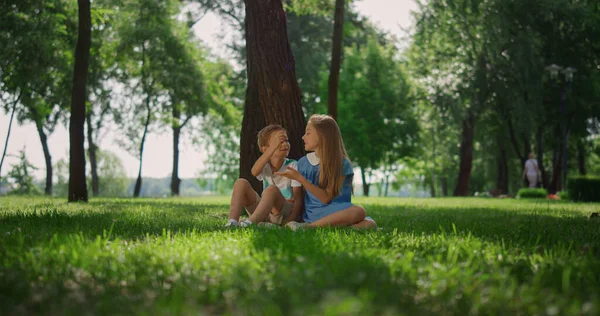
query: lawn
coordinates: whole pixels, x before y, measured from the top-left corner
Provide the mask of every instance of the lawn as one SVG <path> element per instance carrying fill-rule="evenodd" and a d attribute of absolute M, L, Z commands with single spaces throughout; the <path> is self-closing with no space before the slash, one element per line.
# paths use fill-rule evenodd
<path fill-rule="evenodd" d="M 381 227 L 377 232 L 346 229 L 324 229 L 294 232 L 286 229 L 223 229 L 228 210 L 228 198 L 168 199 L 94 199 L 88 204 L 68 204 L 62 199 L 1 197 L 0 207 L 0 314 L 149 314 L 322 315 L 354 314 L 459 315 L 475 314 L 534 315 L 599 315 L 600 308 L 600 219 L 589 219 L 588 215 L 600 208 L 600 204 L 576 204 L 561 202 L 483 199 L 428 199 L 356 198 Z"/>

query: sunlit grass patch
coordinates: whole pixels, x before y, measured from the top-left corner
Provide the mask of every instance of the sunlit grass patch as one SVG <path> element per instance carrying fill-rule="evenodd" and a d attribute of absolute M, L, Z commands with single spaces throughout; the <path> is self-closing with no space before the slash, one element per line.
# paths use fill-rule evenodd
<path fill-rule="evenodd" d="M 7 313 L 78 314 L 84 313 L 269 314 L 467 314 L 597 314 L 600 309 L 600 222 L 586 217 L 600 205 L 485 199 L 399 199 L 357 198 L 356 202 L 365 206 L 370 216 L 376 219 L 381 229 L 376 232 L 335 229 L 293 232 L 288 230 L 226 229 L 222 227 L 227 218 L 228 198 L 198 199 L 96 199 L 87 204 L 69 204 L 57 199 L 4 198 L 0 199 L 0 302 Z"/>

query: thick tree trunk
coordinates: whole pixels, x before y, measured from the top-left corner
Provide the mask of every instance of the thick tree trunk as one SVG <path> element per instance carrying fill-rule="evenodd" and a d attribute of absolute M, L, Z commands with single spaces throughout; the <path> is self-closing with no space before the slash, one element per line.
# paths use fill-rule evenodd
<path fill-rule="evenodd" d="M 462 123 L 462 131 L 460 153 L 460 166 L 458 178 L 454 191 L 454 196 L 469 196 L 469 186 L 472 167 L 473 151 L 473 144 L 475 129 L 475 119 L 473 114 L 469 111 Z"/>
<path fill-rule="evenodd" d="M 538 128 L 536 135 L 537 141 L 536 139 L 537 145 L 537 158 L 538 166 L 540 170 L 541 174 L 541 180 L 543 188 L 548 188 L 548 175 L 544 167 L 543 158 L 544 154 L 543 137 L 543 129 L 541 125 Z"/>
<path fill-rule="evenodd" d="M 286 128 L 291 145 L 290 158 L 297 159 L 305 155 L 303 142 L 301 138 L 304 132 L 306 120 L 302 111 L 300 90 L 296 80 L 294 60 L 287 37 L 286 17 L 281 0 L 245 0 L 246 8 L 246 16 L 245 25 L 248 81 L 242 126 L 240 152 L 240 177 L 248 179 L 257 192 L 263 191 L 261 185 L 251 174 L 251 167 L 260 154 L 256 142 L 256 133 L 267 124 L 279 124 Z"/>
<path fill-rule="evenodd" d="M 87 131 L 88 147 L 88 153 L 90 164 L 91 172 L 92 180 L 91 178 L 92 192 L 93 196 L 95 197 L 99 196 L 99 179 L 97 169 L 97 157 L 96 155 L 97 151 L 97 147 L 94 142 L 93 137 L 93 127 L 91 117 L 91 111 L 86 114 Z"/>
<path fill-rule="evenodd" d="M 179 196 L 180 192 L 180 180 L 178 176 L 179 150 L 179 144 L 181 128 L 179 125 L 179 122 L 181 114 L 178 107 L 174 104 L 172 110 L 173 121 L 172 125 L 173 133 L 173 161 L 171 181 L 171 196 Z"/>
<path fill-rule="evenodd" d="M 148 94 L 146 101 L 146 105 L 147 115 L 144 126 L 144 130 L 140 144 L 139 155 L 139 165 L 138 174 L 136 182 L 134 189 L 134 197 L 139 197 L 140 195 L 142 183 L 142 174 L 143 158 L 143 154 L 146 137 L 148 132 L 149 125 L 151 118 L 150 97 Z"/>
<path fill-rule="evenodd" d="M 53 171 L 52 160 L 49 149 L 48 144 L 48 139 L 46 134 L 43 129 L 41 123 L 36 122 L 36 126 L 43 150 L 46 167 L 46 176 L 45 191 L 45 195 L 52 195 L 53 184 L 52 179 L 53 181 Z"/>
<path fill-rule="evenodd" d="M 70 148 L 69 179 L 69 188 L 68 201 L 88 201 L 88 196 L 85 172 L 85 154 L 84 145 L 85 139 L 84 132 L 86 105 L 86 89 L 88 73 L 90 45 L 91 45 L 91 12 L 89 0 L 78 0 L 79 23 L 78 28 L 78 39 L 75 52 L 75 60 L 71 106 L 70 129 Z"/>
<path fill-rule="evenodd" d="M 586 175 L 585 158 L 585 149 L 584 144 L 582 140 L 579 140 L 578 143 L 578 160 L 577 158 L 578 164 L 578 170 L 580 175 Z"/>
<path fill-rule="evenodd" d="M 366 172 L 365 174 L 364 168 L 361 167 L 361 175 L 363 190 L 363 195 L 365 196 L 369 196 L 369 191 L 370 185 L 367 181 L 366 176 Z"/>
<path fill-rule="evenodd" d="M 9 124 L 3 152 L 2 157 L 0 161 L 0 179 L 1 177 L 1 172 L 3 164 L 6 154 L 12 126 L 13 121 L 16 110 L 17 105 L 20 99 L 22 94 L 20 93 L 16 100 L 14 102 L 12 108 L 10 120 L 9 119 Z"/>
<path fill-rule="evenodd" d="M 343 39 L 344 10 L 345 0 L 336 0 L 335 8 L 334 21 L 332 44 L 332 49 L 330 73 L 328 83 L 328 112 L 333 118 L 337 120 L 337 109 L 338 91 L 339 73 L 341 65 L 341 59 Z"/>

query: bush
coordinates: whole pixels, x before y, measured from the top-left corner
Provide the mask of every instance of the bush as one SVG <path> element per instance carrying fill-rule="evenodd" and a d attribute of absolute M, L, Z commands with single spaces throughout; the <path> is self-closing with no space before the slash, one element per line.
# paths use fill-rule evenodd
<path fill-rule="evenodd" d="M 594 176 L 574 176 L 568 178 L 567 185 L 568 195 L 571 200 L 576 201 L 581 201 L 585 202 L 592 201 L 600 201 L 600 177 Z"/>
<path fill-rule="evenodd" d="M 557 194 L 561 201 L 562 200 L 569 200 L 569 198 L 568 191 L 564 190 L 566 191 L 561 191 L 557 193 Z"/>
<path fill-rule="evenodd" d="M 517 194 L 518 198 L 546 198 L 548 194 L 547 190 L 546 189 L 528 188 L 524 188 L 519 190 Z"/>

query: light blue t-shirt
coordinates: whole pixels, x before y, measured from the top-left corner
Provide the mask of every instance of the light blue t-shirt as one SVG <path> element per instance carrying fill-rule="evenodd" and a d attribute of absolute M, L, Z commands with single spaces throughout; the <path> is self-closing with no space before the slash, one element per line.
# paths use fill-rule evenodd
<path fill-rule="evenodd" d="M 263 182 L 263 191 L 269 186 L 274 184 L 279 188 L 283 196 L 287 199 L 291 199 L 293 195 L 292 187 L 299 187 L 302 185 L 298 182 L 282 176 L 276 175 L 271 171 L 270 163 L 267 163 L 260 174 L 256 177 L 258 180 Z M 280 172 L 285 171 L 288 166 L 297 169 L 297 164 L 296 160 L 286 158 L 280 169 L 278 171 Z"/>
<path fill-rule="evenodd" d="M 328 204 L 323 203 L 311 193 L 307 189 L 304 197 L 305 207 L 303 218 L 305 222 L 313 222 L 323 217 L 348 208 L 354 205 L 351 203 L 352 187 L 353 169 L 349 160 L 344 157 L 342 175 L 346 177 L 341 189 L 340 195 L 336 197 Z M 301 158 L 297 164 L 297 170 L 311 183 L 318 186 L 319 182 L 319 166 L 320 160 L 314 153 L 310 153 L 306 156 Z"/>

